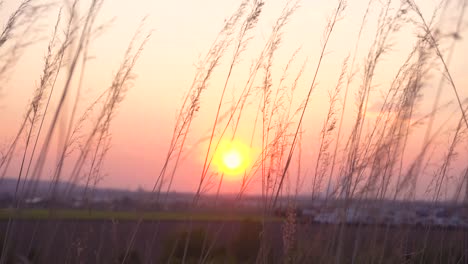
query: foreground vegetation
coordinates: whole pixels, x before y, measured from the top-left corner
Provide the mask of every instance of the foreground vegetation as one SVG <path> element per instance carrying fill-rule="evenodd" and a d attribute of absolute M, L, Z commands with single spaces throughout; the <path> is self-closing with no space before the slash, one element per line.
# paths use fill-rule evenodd
<path fill-rule="evenodd" d="M 249 219 L 230 221 L 180 220 L 176 219 L 160 221 L 156 219 L 144 221 L 140 226 L 135 238 L 135 246 L 127 253 L 126 244 L 133 235 L 136 220 L 120 219 L 116 218 L 111 220 L 107 219 L 68 220 L 62 221 L 57 219 L 39 220 L 30 219 L 16 222 L 16 238 L 6 255 L 12 264 L 22 259 L 35 263 L 51 262 L 56 263 L 144 263 L 149 260 L 158 263 L 181 263 L 185 255 L 185 263 L 197 263 L 201 260 L 205 263 L 257 263 L 257 254 L 261 247 L 263 230 L 267 231 L 266 235 L 270 241 L 266 255 L 269 263 L 282 263 L 286 257 L 292 263 L 329 263 L 334 262 L 339 244 L 343 243 L 343 263 L 354 257 L 359 263 L 466 263 L 467 230 L 437 228 L 428 233 L 424 227 L 403 226 L 399 227 L 392 227 L 368 225 L 347 225 L 341 241 L 334 240 L 332 235 L 339 230 L 340 226 L 323 224 L 300 224 L 296 226 L 299 235 L 288 256 L 281 255 L 285 244 L 281 239 L 284 222 L 270 222 L 265 226 L 259 221 Z M 0 239 L 3 237 L 7 221 L 0 221 Z M 420 237 L 427 236 L 427 243 Z M 185 243 L 190 235 L 189 243 Z M 418 250 L 425 247 L 426 251 Z"/>
<path fill-rule="evenodd" d="M 187 88 L 174 123 L 165 155 L 143 202 L 165 204 L 187 156 L 194 146 L 201 148 L 199 166 L 193 164 L 187 169 L 197 178 L 188 213 L 127 212 L 59 210 L 52 207 L 42 210 L 25 209 L 25 200 L 36 197 L 37 183 L 41 178 L 51 179 L 46 198 L 53 201 L 57 197 L 68 200 L 78 186 L 84 186 L 79 192 L 81 201 L 92 200 L 96 188 L 105 175 L 105 159 L 112 145 L 112 122 L 136 77 L 135 67 L 149 44 L 151 30 L 145 30 L 143 19 L 107 86 L 95 88 L 98 96 L 83 106 L 84 81 L 89 73 L 90 45 L 109 25 L 97 23 L 104 0 L 65 1 L 62 8 L 36 0 L 23 0 L 6 20 L 0 35 L 0 92 L 12 88 L 4 84 L 13 70 L 24 61 L 21 57 L 35 40 L 29 38 L 39 17 L 52 14 L 58 19 L 51 29 L 41 71 L 15 135 L 0 152 L 0 182 L 9 175 L 16 178 L 12 209 L 0 211 L 2 238 L 0 264 L 12 262 L 17 258 L 40 263 L 94 262 L 113 261 L 120 263 L 162 261 L 173 263 L 245 262 L 266 263 L 468 263 L 468 244 L 465 230 L 379 226 L 302 225 L 296 213 L 298 194 L 307 194 L 311 201 L 325 199 L 323 211 L 330 199 L 340 199 L 341 205 L 336 214 L 343 224 L 349 215 L 368 208 L 367 201 L 383 206 L 388 201 L 425 199 L 435 206 L 445 203 L 468 205 L 468 118 L 468 101 L 463 74 L 455 75 L 451 63 L 464 33 L 468 0 L 441 0 L 429 13 L 415 0 L 368 1 L 363 9 L 355 38 L 343 47 L 345 55 L 332 63 L 339 70 L 323 73 L 333 43 L 337 41 L 340 24 L 350 15 L 346 12 L 354 2 L 336 0 L 325 23 L 322 35 L 315 37 L 320 45 L 309 62 L 296 49 L 285 63 L 278 59 L 282 42 L 287 38 L 289 24 L 300 7 L 300 1 L 287 1 L 268 35 L 261 40 L 260 51 L 252 48 L 257 28 L 268 2 L 259 0 L 243 0 L 225 22 L 197 66 L 193 81 Z M 235 198 L 239 203 L 253 187 L 262 195 L 261 216 L 251 216 L 255 221 L 244 224 L 244 215 L 219 215 L 194 213 L 207 193 L 219 197 L 225 185 L 223 172 L 213 168 L 214 155 L 223 142 L 237 140 L 242 132 L 249 140 L 245 144 L 259 149 L 250 166 L 240 175 Z M 328 93 L 328 104 L 319 104 L 314 101 L 318 88 Z M 194 123 L 201 118 L 209 131 L 201 135 L 195 134 Z M 279 207 L 287 213 L 282 221 L 268 216 Z M 116 222 L 107 220 L 127 220 L 121 236 L 116 235 Z M 167 237 L 166 247 L 153 256 L 152 245 L 160 245 Z M 33 248 L 37 231 L 43 245 L 35 254 Z M 160 234 L 182 226 L 184 230 L 165 236 Z M 95 236 L 96 223 L 101 225 L 102 236 Z M 305 132 L 311 127 L 317 129 L 315 136 Z M 96 249 L 98 253 L 88 252 L 83 256 L 84 248 Z M 215 100 L 211 109 L 207 97 Z M 197 221 L 207 225 L 199 230 Z M 72 227 L 80 230 L 75 233 L 69 232 Z M 15 255 L 19 249 L 26 254 Z"/>
<path fill-rule="evenodd" d="M 20 210 L 10 209 L 0 209 L 0 220 L 4 221 L 9 219 L 22 220 L 108 220 L 132 220 L 134 221 L 140 219 L 147 221 L 226 221 L 240 221 L 246 218 L 258 221 L 264 219 L 267 221 L 281 221 L 281 218 L 277 217 L 271 217 L 263 218 L 263 216 L 259 214 L 249 214 L 241 213 L 229 214 L 225 212 L 203 212 L 191 213 L 183 211 L 175 212 L 139 212 L 135 211 L 131 212 L 127 211 L 115 211 L 93 210 L 75 210 L 71 209 L 67 210 L 61 209 L 57 210 L 39 209 L 24 209 Z"/>

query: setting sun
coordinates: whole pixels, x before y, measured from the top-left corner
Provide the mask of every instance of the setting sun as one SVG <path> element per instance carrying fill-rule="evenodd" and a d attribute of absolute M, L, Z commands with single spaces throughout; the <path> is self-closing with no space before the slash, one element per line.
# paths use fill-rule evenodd
<path fill-rule="evenodd" d="M 243 144 L 239 142 L 235 141 L 236 142 L 222 142 L 219 146 L 215 154 L 214 159 L 214 163 L 220 173 L 224 173 L 225 175 L 236 176 L 242 174 L 246 170 L 250 163 L 250 152 L 248 147 Z"/>
<path fill-rule="evenodd" d="M 239 167 L 242 163 L 242 157 L 240 153 L 236 150 L 233 149 L 233 150 L 227 153 L 223 156 L 223 163 L 230 169 L 235 169 Z"/>

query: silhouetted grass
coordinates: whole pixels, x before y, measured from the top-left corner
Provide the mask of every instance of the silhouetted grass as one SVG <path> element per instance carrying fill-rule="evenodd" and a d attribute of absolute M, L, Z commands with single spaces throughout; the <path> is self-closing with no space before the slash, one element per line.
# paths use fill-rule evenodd
<path fill-rule="evenodd" d="M 468 168 L 455 168 L 456 161 L 467 159 L 468 101 L 461 92 L 466 90 L 454 78 L 451 67 L 454 51 L 464 32 L 466 0 L 442 1 L 427 18 L 416 1 L 367 1 L 355 40 L 342 46 L 349 53 L 335 65 L 342 70 L 336 77 L 335 86 L 325 87 L 320 81 L 331 43 L 340 32 L 341 20 L 346 19 L 348 6 L 355 3 L 339 0 L 326 21 L 322 36 L 314 36 L 321 46 L 314 61 L 303 57 L 304 46 L 295 50 L 284 66 L 277 56 L 287 36 L 288 24 L 300 7 L 300 1 L 287 1 L 247 71 L 241 62 L 247 55 L 268 2 L 253 0 L 242 1 L 223 25 L 197 66 L 195 75 L 179 107 L 168 148 L 148 196 L 143 203 L 166 205 L 183 160 L 188 151 L 188 142 L 196 136 L 193 126 L 195 119 L 204 119 L 208 132 L 197 143 L 207 143 L 201 153 L 202 164 L 193 170 L 198 180 L 194 185 L 190 208 L 185 212 L 146 211 L 135 208 L 134 212 L 92 210 L 88 203 L 85 210 L 58 210 L 54 202 L 61 197 L 70 197 L 79 183 L 84 185 L 80 198 L 87 203 L 93 199 L 95 189 L 103 178 L 105 158 L 112 145 L 112 123 L 121 104 L 136 78 L 135 67 L 150 37 L 141 26 L 131 40 L 108 88 L 97 87 L 99 95 L 84 108 L 80 107 L 82 91 L 87 74 L 88 53 L 97 33 L 101 33 L 107 27 L 96 23 L 104 0 L 75 1 L 67 1 L 59 13 L 48 43 L 40 76 L 16 133 L 0 156 L 0 183 L 10 173 L 16 176 L 13 208 L 0 210 L 0 220 L 8 221 L 2 243 L 1 264 L 11 261 L 10 251 L 15 248 L 14 235 L 21 231 L 15 222 L 26 220 L 56 220 L 56 225 L 49 227 L 43 252 L 34 257 L 43 260 L 52 254 L 54 241 L 65 220 L 128 220 L 134 223 L 117 262 L 152 262 L 142 258 L 135 248 L 140 227 L 144 221 L 151 221 L 153 233 L 144 257 L 160 239 L 161 221 L 186 222 L 186 229 L 168 244 L 164 258 L 169 263 L 208 263 L 242 261 L 246 263 L 420 263 L 465 263 L 467 253 L 459 248 L 452 250 L 432 239 L 450 240 L 444 235 L 466 233 L 425 226 L 413 230 L 405 226 L 349 224 L 349 218 L 392 201 L 413 201 L 422 196 L 435 208 L 445 202 L 466 203 L 468 194 Z M 239 180 L 234 206 L 241 202 L 247 193 L 258 184 L 262 202 L 257 215 L 197 213 L 201 199 L 209 192 L 216 192 L 215 208 L 223 191 L 224 174 L 213 170 L 214 156 L 223 141 L 236 141 L 241 128 L 249 129 L 250 147 L 261 146 L 258 155 Z M 0 33 L 0 95 L 8 86 L 8 76 L 35 38 L 33 32 L 38 19 L 48 13 L 51 6 L 34 0 L 24 0 L 10 15 Z M 226 221 L 240 221 L 246 217 L 254 218 L 255 224 L 242 228 L 238 237 L 249 237 L 249 243 L 239 238 L 234 244 L 235 254 L 217 248 Z M 335 225 L 317 225 L 299 214 L 301 193 L 309 198 L 310 205 L 318 213 L 329 211 L 332 204 L 338 206 Z M 34 196 L 40 178 L 51 178 L 46 209 L 27 209 L 21 201 Z M 281 259 L 273 259 L 273 244 L 267 230 L 268 222 L 281 222 Z M 200 117 L 201 110 L 210 105 L 203 97 L 215 89 L 220 92 L 212 110 Z M 326 109 L 316 109 L 314 92 L 319 89 L 328 92 Z M 379 81 L 379 77 L 390 57 L 398 65 L 390 71 L 390 81 Z M 398 54 L 393 48 L 403 35 L 412 46 Z M 194 226 L 194 221 L 217 222 L 202 232 Z M 309 113 L 324 110 L 323 123 L 309 119 Z M 425 99 L 435 77 L 439 77 L 434 98 Z M 420 113 L 423 102 L 433 100 L 429 113 Z M 440 102 L 444 90 L 450 89 L 451 102 Z M 66 244 L 67 252 L 81 251 L 77 244 Z M 20 157 L 18 172 L 11 169 L 16 156 Z M 279 208 L 286 213 L 283 219 L 272 216 Z M 242 84 L 234 83 L 235 73 L 245 77 Z M 318 139 L 307 132 L 306 127 L 318 130 Z M 58 186 L 63 180 L 69 183 L 61 193 Z M 218 77 L 222 80 L 219 86 L 209 82 Z M 51 155 L 57 142 L 57 160 Z M 454 29 L 444 28 L 445 23 L 455 25 Z M 99 245 L 105 244 L 108 238 L 101 238 Z M 457 10 L 450 19 L 446 13 Z M 430 181 L 427 185 L 421 180 L 422 176 Z M 308 85 L 303 87 L 302 79 L 307 79 Z M 415 148 L 413 141 L 423 141 Z M 230 91 L 233 95 L 231 100 L 226 99 Z"/>

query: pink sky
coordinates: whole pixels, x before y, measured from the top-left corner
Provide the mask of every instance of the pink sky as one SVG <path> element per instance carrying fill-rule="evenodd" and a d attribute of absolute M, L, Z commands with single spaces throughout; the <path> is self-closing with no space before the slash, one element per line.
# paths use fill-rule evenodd
<path fill-rule="evenodd" d="M 140 186 L 146 189 L 151 188 L 160 170 L 168 148 L 177 112 L 194 76 L 197 62 L 207 51 L 224 21 L 236 8 L 238 1 L 231 0 L 219 1 L 214 0 L 198 1 L 179 0 L 175 1 L 137 1 L 115 0 L 105 2 L 97 24 L 116 18 L 110 27 L 91 44 L 88 64 L 80 106 L 84 107 L 109 85 L 130 39 L 144 15 L 148 17 L 143 29 L 155 30 L 135 69 L 137 78 L 122 103 L 112 124 L 112 147 L 106 158 L 103 181 L 100 186 L 135 189 Z M 328 107 L 328 92 L 337 82 L 343 59 L 353 52 L 357 34 L 368 1 L 349 1 L 344 17 L 339 21 L 330 41 L 304 121 L 302 173 L 312 173 L 317 153 L 319 135 Z M 305 96 L 312 80 L 322 41 L 322 32 L 335 5 L 335 1 L 301 1 L 300 7 L 284 30 L 283 40 L 275 58 L 273 70 L 273 82 L 277 83 L 288 60 L 297 49 L 301 48 L 291 70 L 288 83 L 292 81 L 307 57 L 308 62 L 295 94 L 294 108 L 298 107 Z M 38 22 L 38 41 L 31 45 L 17 63 L 0 95 L 0 148 L 7 146 L 18 128 L 31 95 L 39 80 L 45 50 L 59 6 L 50 8 L 47 15 Z M 173 189 L 179 191 L 194 191 L 202 169 L 206 141 L 196 144 L 200 139 L 209 135 L 227 68 L 226 59 L 214 75 L 208 88 L 202 96 L 201 108 L 194 121 L 187 142 L 187 155 L 174 180 Z M 253 38 L 232 76 L 223 110 L 228 109 L 245 81 L 250 65 L 260 51 L 286 1 L 267 1 L 258 25 L 254 31 Z M 385 57 L 377 69 L 369 105 L 374 106 L 382 102 L 382 93 L 386 90 L 398 68 L 415 42 L 415 27 L 405 27 L 392 37 L 393 46 L 390 54 Z M 458 43 L 449 68 L 463 100 L 468 97 L 468 82 L 466 75 L 468 52 L 466 41 L 463 37 Z M 416 111 L 417 116 L 422 116 L 430 111 L 440 76 L 440 69 L 434 69 L 431 73 Z M 372 42 L 379 6 L 377 2 L 372 8 L 356 59 L 356 66 L 362 67 L 368 48 Z M 249 142 L 257 105 L 249 105 L 239 132 L 239 140 Z M 420 149 L 420 141 L 426 126 L 413 130 L 413 136 L 408 144 L 408 157 L 414 156 Z M 356 113 L 355 103 L 351 101 L 345 115 L 344 137 L 347 137 Z M 452 123 L 460 117 L 457 105 L 453 104 L 437 118 L 436 126 L 448 116 L 453 115 Z M 451 135 L 448 131 L 438 138 L 436 154 L 444 154 Z M 438 1 L 417 1 L 428 20 Z M 17 5 L 16 1 L 6 1 L 0 9 L 0 22 L 4 23 L 7 14 Z M 441 104 L 455 99 L 450 86 L 446 84 L 441 99 Z M 466 165 L 468 150 L 459 154 L 455 170 L 462 170 Z M 354 99 L 362 77 L 361 70 L 351 88 L 350 97 Z M 230 182 L 222 190 L 226 192 L 236 192 L 240 186 L 235 182 Z M 260 189 L 260 179 L 253 181 L 251 189 L 255 192 Z M 306 181 L 301 191 L 306 192 L 310 191 L 310 179 Z M 454 29 L 451 23 L 443 27 L 449 32 Z M 367 127 L 374 121 L 371 113 Z M 257 138 L 255 145 L 256 150 L 261 147 Z M 457 7 L 451 6 L 449 10 L 455 11 Z"/>

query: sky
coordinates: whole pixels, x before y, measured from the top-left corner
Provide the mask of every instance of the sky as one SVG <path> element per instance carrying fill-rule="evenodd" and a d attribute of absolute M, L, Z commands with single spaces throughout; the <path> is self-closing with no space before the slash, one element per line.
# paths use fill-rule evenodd
<path fill-rule="evenodd" d="M 134 69 L 135 79 L 111 124 L 112 144 L 106 157 L 100 186 L 133 189 L 140 188 L 151 189 L 163 165 L 179 109 L 196 73 L 199 60 L 204 57 L 226 19 L 236 10 L 239 1 L 230 0 L 218 1 L 214 0 L 192 1 L 183 0 L 165 1 L 141 0 L 137 1 L 114 0 L 105 1 L 96 24 L 110 25 L 91 42 L 80 105 L 81 110 L 110 84 L 130 40 L 144 18 L 143 31 L 153 33 Z M 304 115 L 302 151 L 302 173 L 307 176 L 314 171 L 320 133 L 329 106 L 328 91 L 336 85 L 343 61 L 348 55 L 352 59 L 361 22 L 367 7 L 367 1 L 349 1 L 331 36 L 308 108 Z M 325 1 L 303 0 L 283 30 L 282 40 L 274 58 L 272 72 L 273 83 L 277 84 L 291 56 L 297 51 L 297 55 L 291 65 L 286 83 L 291 84 L 301 67 L 307 62 L 294 95 L 294 109 L 298 108 L 308 92 L 319 59 L 325 26 L 338 1 Z M 4 83 L 0 96 L 0 148 L 5 148 L 13 138 L 25 113 L 25 109 L 39 80 L 45 52 L 61 3 L 56 1 L 36 23 L 33 42 L 22 55 Z M 210 132 L 232 51 L 228 51 L 201 98 L 201 107 L 194 120 L 184 149 L 183 160 L 172 184 L 175 191 L 194 191 L 201 173 L 207 145 L 206 137 Z M 266 1 L 257 25 L 251 33 L 252 38 L 233 72 L 222 109 L 226 111 L 233 103 L 245 81 L 252 63 L 259 54 L 287 1 Z M 371 111 L 368 126 L 372 123 L 372 109 L 377 109 L 393 77 L 416 41 L 417 27 L 408 26 L 391 36 L 391 52 L 383 58 L 376 70 L 369 103 Z M 465 74 L 468 45 L 463 37 L 467 31 L 462 31 L 449 67 L 461 98 L 468 98 L 468 81 Z M 356 69 L 362 69 L 368 49 L 372 43 L 381 1 L 376 1 L 371 7 L 356 56 Z M 422 117 L 430 111 L 441 72 L 440 67 L 431 70 L 415 112 L 416 117 Z M 249 145 L 257 105 L 253 103 L 247 107 L 245 118 L 236 138 L 245 145 Z M 453 30 L 460 1 L 451 1 L 441 28 L 448 32 Z M 424 126 L 413 131 L 414 137 L 408 142 L 408 160 L 419 152 Z M 348 135 L 357 110 L 354 103 L 350 102 L 344 118 L 344 137 Z M 18 5 L 17 1 L 6 0 L 0 8 L 0 21 L 3 26 L 8 15 Z M 460 117 L 457 105 L 453 102 L 436 121 L 436 128 L 444 119 Z M 428 21 L 439 1 L 416 1 Z M 452 132 L 447 130 L 437 140 L 436 154 L 443 155 Z M 441 104 L 455 100 L 453 90 L 446 83 L 441 96 Z M 454 165 L 454 171 L 459 172 L 466 166 L 466 146 Z M 362 75 L 362 70 L 358 70 L 350 92 L 350 97 L 355 99 Z M 222 191 L 237 192 L 240 182 L 232 179 L 225 182 Z M 260 192 L 261 179 L 256 178 L 249 189 L 253 192 Z M 259 154 L 261 146 L 257 137 L 251 152 L 252 157 Z M 310 180 L 306 178 L 301 191 L 307 193 L 310 189 Z M 428 183 L 435 166 L 427 171 L 424 182 Z M 45 175 L 53 168 L 52 154 Z M 11 170 L 18 169 L 18 153 Z M 82 9 L 90 2 L 81 0 Z M 466 28 L 468 19 L 464 19 L 462 29 Z"/>

